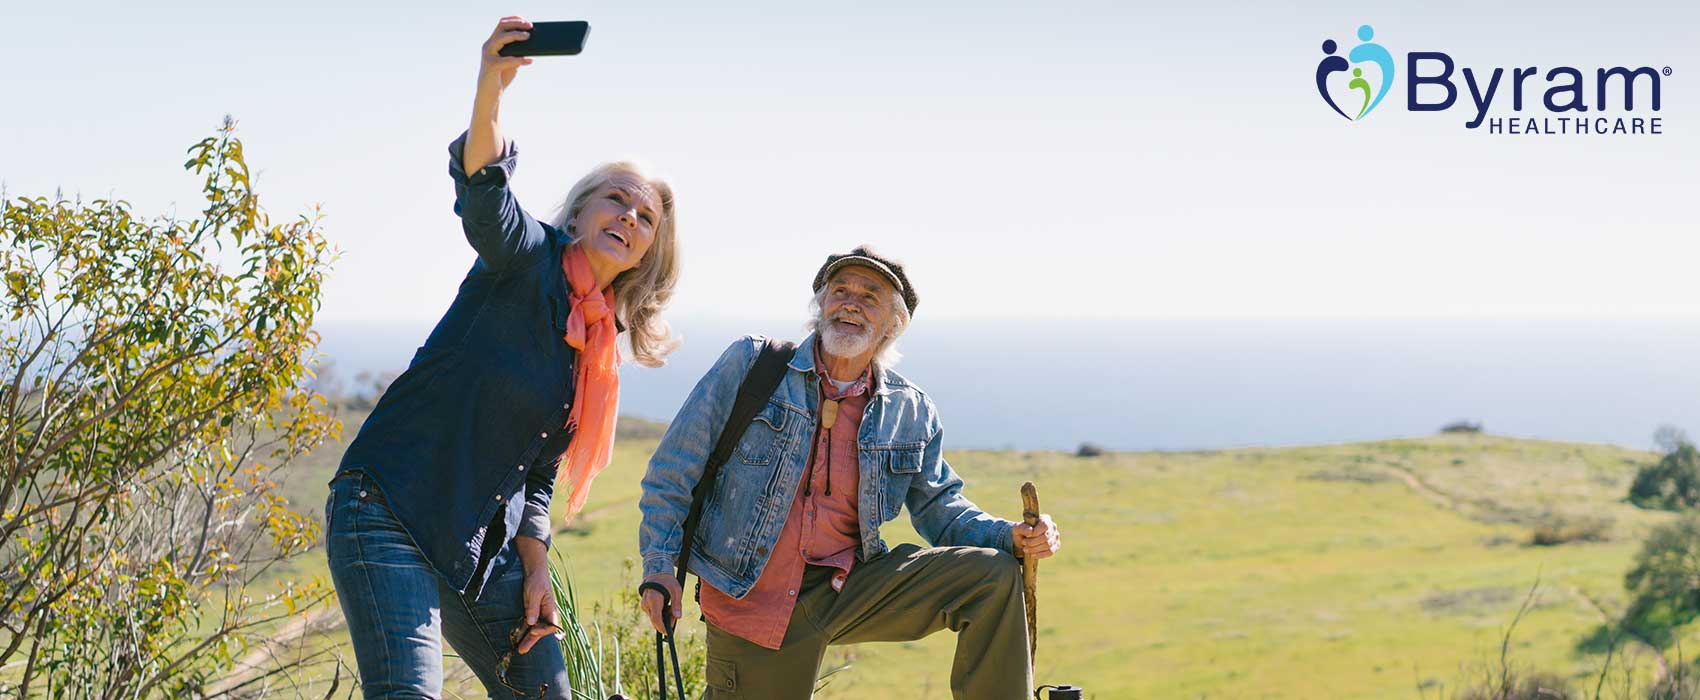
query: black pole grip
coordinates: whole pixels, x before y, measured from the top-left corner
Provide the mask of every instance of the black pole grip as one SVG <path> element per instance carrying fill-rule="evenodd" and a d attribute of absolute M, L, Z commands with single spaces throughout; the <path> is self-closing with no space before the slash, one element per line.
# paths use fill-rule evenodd
<path fill-rule="evenodd" d="M 638 588 L 640 597 L 645 590 L 656 590 L 662 596 L 662 621 L 668 632 L 656 631 L 656 663 L 660 700 L 667 700 L 666 664 L 670 653 L 673 668 L 674 682 L 680 700 L 685 698 L 682 676 L 673 635 L 674 622 L 671 611 L 671 594 L 663 584 L 653 581 L 645 581 Z"/>
<path fill-rule="evenodd" d="M 638 592 L 641 600 L 642 593 L 647 590 L 655 590 L 662 596 L 662 619 L 670 637 L 675 622 L 672 618 L 671 607 L 671 594 L 663 584 L 653 581 L 642 582 L 638 588 Z"/>

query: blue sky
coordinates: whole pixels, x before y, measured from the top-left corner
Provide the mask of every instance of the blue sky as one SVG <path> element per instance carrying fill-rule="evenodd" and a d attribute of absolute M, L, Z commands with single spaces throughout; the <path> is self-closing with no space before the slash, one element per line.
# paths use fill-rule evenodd
<path fill-rule="evenodd" d="M 1700 191 L 1700 7 L 1693 3 L 1523 3 L 1444 3 L 1193 3 L 1151 7 L 1125 3 L 639 3 L 297 3 L 267 7 L 214 3 L 8 3 L 0 12 L 1 175 L 10 195 L 117 194 L 144 212 L 196 211 L 196 181 L 179 169 L 186 147 L 235 114 L 268 210 L 283 218 L 322 203 L 327 234 L 342 251 L 321 311 L 328 320 L 427 320 L 441 314 L 472 258 L 452 214 L 445 146 L 468 121 L 479 44 L 502 14 L 593 23 L 584 56 L 541 60 L 523 71 L 503 102 L 504 130 L 523 150 L 515 188 L 527 208 L 544 215 L 578 176 L 599 161 L 636 155 L 677 187 L 685 268 L 674 315 L 763 318 L 800 316 L 812 272 L 827 253 L 870 241 L 909 263 L 922 295 L 921 317 L 1156 317 L 1413 316 L 1700 317 L 1692 270 L 1700 257 L 1695 192 Z M 1476 70 L 1515 66 L 1670 66 L 1660 113 L 1666 133 L 1658 137 L 1506 136 L 1465 129 L 1466 107 L 1438 114 L 1406 112 L 1402 85 L 1364 122 L 1347 124 L 1323 105 L 1311 82 L 1325 37 L 1348 47 L 1364 22 L 1392 52 L 1443 51 Z"/>

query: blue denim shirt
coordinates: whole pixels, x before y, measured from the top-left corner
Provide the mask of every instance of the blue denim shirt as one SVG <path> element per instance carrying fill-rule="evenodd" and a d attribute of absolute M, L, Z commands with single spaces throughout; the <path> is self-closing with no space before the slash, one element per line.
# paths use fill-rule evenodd
<path fill-rule="evenodd" d="M 762 573 L 802 481 L 819 415 L 819 379 L 814 362 L 815 335 L 800 343 L 781 384 L 745 432 L 708 495 L 692 552 L 690 569 L 715 588 L 738 599 L 746 595 Z M 942 431 L 935 406 L 923 391 L 891 369 L 876 368 L 872 393 L 858 432 L 860 559 L 865 561 L 888 550 L 878 531 L 881 524 L 895 519 L 905 504 L 917 533 L 935 546 L 981 546 L 1013 552 L 1013 522 L 987 514 L 961 494 L 963 482 L 943 458 Z M 749 335 L 733 343 L 697 384 L 664 435 L 643 479 L 639 541 L 644 576 L 674 570 L 693 488 L 729 414 L 738 387 L 759 353 L 763 339 Z"/>
<path fill-rule="evenodd" d="M 510 143 L 500 160 L 468 176 L 461 167 L 465 133 L 450 145 L 450 171 L 465 237 L 478 256 L 449 307 L 404 371 L 386 390 L 344 454 L 338 473 L 361 469 L 378 483 L 391 510 L 435 569 L 457 590 L 475 597 L 489 574 L 491 558 L 517 533 L 548 542 L 551 530 L 549 510 L 557 462 L 571 438 L 563 429 L 573 395 L 575 351 L 563 341 L 570 304 L 560 258 L 569 238 L 564 232 L 534 219 L 521 208 L 507 185 L 516 165 L 517 149 Z"/>

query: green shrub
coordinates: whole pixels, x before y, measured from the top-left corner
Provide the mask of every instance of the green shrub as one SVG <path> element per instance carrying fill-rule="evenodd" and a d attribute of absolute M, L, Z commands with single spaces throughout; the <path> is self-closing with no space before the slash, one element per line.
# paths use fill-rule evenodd
<path fill-rule="evenodd" d="M 1652 531 L 1625 577 L 1625 587 L 1634 599 L 1627 614 L 1630 624 L 1644 631 L 1674 628 L 1700 616 L 1700 515 L 1690 514 L 1677 521 L 1659 526 Z"/>
<path fill-rule="evenodd" d="M 235 695 L 232 671 L 245 694 L 279 694 L 278 678 L 335 663 L 334 653 L 297 653 L 267 644 L 275 625 L 331 602 L 329 585 L 294 575 L 267 575 L 291 566 L 320 541 L 319 520 L 290 507 L 277 480 L 311 449 L 338 436 L 341 427 L 321 396 L 306 388 L 319 337 L 312 326 L 333 254 L 314 214 L 275 224 L 259 203 L 232 119 L 218 131 L 189 148 L 184 166 L 200 182 L 206 205 L 191 217 L 150 216 L 117 199 L 85 201 L 40 197 L 0 201 L 0 319 L 0 462 L 7 472 L 0 493 L 0 697 L 198 698 Z M 323 696 L 321 690 L 297 684 L 295 692 Z M 257 665 L 241 661 L 262 648 Z"/>
<path fill-rule="evenodd" d="M 1681 443 L 1655 464 L 1643 467 L 1638 472 L 1629 491 L 1629 500 L 1640 507 L 1673 510 L 1700 506 L 1700 453 L 1692 443 Z"/>

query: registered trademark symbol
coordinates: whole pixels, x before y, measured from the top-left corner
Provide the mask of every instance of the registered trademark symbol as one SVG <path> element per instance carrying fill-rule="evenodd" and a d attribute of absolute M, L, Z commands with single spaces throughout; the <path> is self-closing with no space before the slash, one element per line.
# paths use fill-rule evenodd
<path fill-rule="evenodd" d="M 1668 77 L 1672 75 L 1672 67 L 1667 66 L 1662 69 L 1663 76 Z"/>

